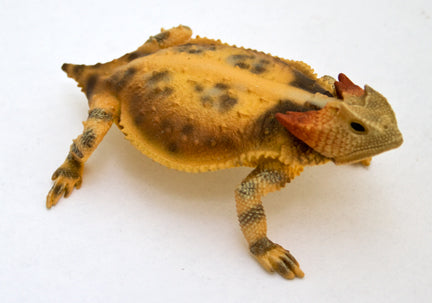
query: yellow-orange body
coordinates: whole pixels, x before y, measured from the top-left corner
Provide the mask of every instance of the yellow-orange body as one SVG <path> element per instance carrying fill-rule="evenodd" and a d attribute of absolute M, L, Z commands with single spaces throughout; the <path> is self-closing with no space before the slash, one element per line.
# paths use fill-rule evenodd
<path fill-rule="evenodd" d="M 331 160 L 337 163 L 360 162 L 366 163 L 370 157 L 380 152 L 396 147 L 402 143 L 402 138 L 397 129 L 395 117 L 385 98 L 367 86 L 364 91 L 342 75 L 339 83 L 330 77 L 317 78 L 312 69 L 304 63 L 282 59 L 263 53 L 224 44 L 218 41 L 201 38 L 191 39 L 191 31 L 188 27 L 180 26 L 150 38 L 145 44 L 136 50 L 108 63 L 90 66 L 66 64 L 62 68 L 78 82 L 88 97 L 90 110 L 83 132 L 73 143 L 66 161 L 53 175 L 54 185 L 47 198 L 47 208 L 55 205 L 62 195 L 68 196 L 73 188 L 81 185 L 83 165 L 113 123 L 117 124 L 134 146 L 152 159 L 168 167 L 189 172 L 203 172 L 239 166 L 257 167 L 236 189 L 237 210 L 241 227 L 252 253 L 267 270 L 276 271 L 286 278 L 302 277 L 303 273 L 290 253 L 267 238 L 264 210 L 260 198 L 268 192 L 278 190 L 301 172 L 304 166 L 326 163 Z"/>

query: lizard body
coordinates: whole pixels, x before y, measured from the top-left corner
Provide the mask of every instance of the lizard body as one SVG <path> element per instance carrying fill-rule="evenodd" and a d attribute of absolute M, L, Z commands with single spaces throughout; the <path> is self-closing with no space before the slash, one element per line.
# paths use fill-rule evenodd
<path fill-rule="evenodd" d="M 236 189 L 235 196 L 240 225 L 252 253 L 265 269 L 277 272 L 286 278 L 302 277 L 303 273 L 294 257 L 285 249 L 269 240 L 261 197 L 267 193 L 279 189 L 302 172 L 304 167 L 333 161 L 338 164 L 360 162 L 367 164 L 372 156 L 400 145 L 402 140 L 393 111 L 385 98 L 367 85 L 363 89 L 355 85 L 343 74 L 339 75 L 339 82 L 328 76 L 318 78 L 311 68 L 303 62 L 287 60 L 256 51 L 223 44 L 218 40 L 197 37 L 192 40 L 190 28 L 179 26 L 152 37 L 138 49 L 108 63 L 89 66 L 83 65 L 64 64 L 62 68 L 68 75 L 76 80 L 88 98 L 90 111 L 83 132 L 72 144 L 66 160 L 53 175 L 54 184 L 47 197 L 47 208 L 54 206 L 62 196 L 68 196 L 74 187 L 80 188 L 84 163 L 95 149 L 113 123 L 117 124 L 127 138 L 135 147 L 154 160 L 168 167 L 189 172 L 202 172 L 246 165 L 255 168 Z"/>

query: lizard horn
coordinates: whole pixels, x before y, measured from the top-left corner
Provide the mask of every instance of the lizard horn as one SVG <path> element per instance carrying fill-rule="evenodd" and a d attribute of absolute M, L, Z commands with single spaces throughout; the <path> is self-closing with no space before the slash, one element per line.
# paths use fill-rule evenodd
<path fill-rule="evenodd" d="M 341 73 L 338 76 L 338 81 L 334 82 L 337 94 L 339 99 L 345 99 L 345 97 L 354 96 L 360 97 L 364 94 L 364 90 L 360 87 L 354 84 L 345 74 Z"/>
<path fill-rule="evenodd" d="M 321 112 L 322 110 L 317 111 L 295 112 L 277 113 L 275 116 L 279 123 L 283 125 L 290 133 L 313 148 L 315 147 L 320 131 L 320 127 L 319 127 L 322 114 Z"/>
<path fill-rule="evenodd" d="M 330 153 L 328 152 L 329 144 L 328 140 L 332 140 L 333 135 L 332 131 L 332 127 L 335 121 L 334 119 L 340 109 L 341 101 L 333 101 L 335 102 L 330 102 L 323 108 L 319 110 L 315 110 L 304 112 L 295 112 L 277 113 L 275 116 L 279 123 L 283 125 L 289 132 L 312 148 L 326 156 L 330 156 Z"/>

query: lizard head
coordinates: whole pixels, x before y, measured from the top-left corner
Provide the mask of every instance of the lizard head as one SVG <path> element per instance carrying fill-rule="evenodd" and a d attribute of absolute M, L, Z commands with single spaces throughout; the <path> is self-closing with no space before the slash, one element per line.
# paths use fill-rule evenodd
<path fill-rule="evenodd" d="M 351 82 L 345 75 L 341 74 L 339 78 L 340 82 L 335 83 L 336 90 L 340 99 L 329 101 L 321 110 L 302 112 L 288 112 L 284 114 L 278 113 L 275 118 L 292 134 L 319 153 L 331 159 L 337 164 L 358 162 L 401 145 L 404 140 L 397 126 L 395 115 L 390 105 L 382 95 L 367 85 L 362 89 Z"/>

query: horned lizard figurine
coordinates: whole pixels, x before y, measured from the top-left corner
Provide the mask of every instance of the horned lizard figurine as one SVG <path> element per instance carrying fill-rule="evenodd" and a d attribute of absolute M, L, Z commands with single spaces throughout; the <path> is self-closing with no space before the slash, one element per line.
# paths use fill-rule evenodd
<path fill-rule="evenodd" d="M 202 172 L 242 166 L 255 168 L 235 189 L 236 208 L 241 229 L 249 245 L 250 252 L 267 271 L 276 272 L 288 279 L 304 276 L 299 264 L 288 250 L 270 240 L 267 236 L 266 219 L 261 199 L 266 193 L 278 190 L 302 172 L 303 167 L 321 164 L 331 161 L 337 164 L 360 163 L 368 165 L 371 157 L 401 145 L 403 140 L 391 107 L 383 96 L 367 85 L 363 89 L 353 83 L 343 74 L 339 74 L 339 82 L 328 76 L 318 78 L 311 68 L 303 62 L 286 60 L 256 51 L 233 46 L 198 36 L 193 40 L 191 29 L 185 26 L 178 26 L 151 37 L 136 50 L 106 64 L 86 65 L 63 64 L 62 68 L 70 78 L 74 78 L 87 96 L 89 107 L 88 119 L 84 123 L 84 130 L 72 144 L 67 158 L 51 177 L 54 183 L 47 197 L 46 206 L 51 209 L 62 196 L 68 197 L 73 189 L 81 187 L 84 164 L 106 134 L 114 121 L 128 140 L 145 155 L 165 166 L 187 172 Z"/>

